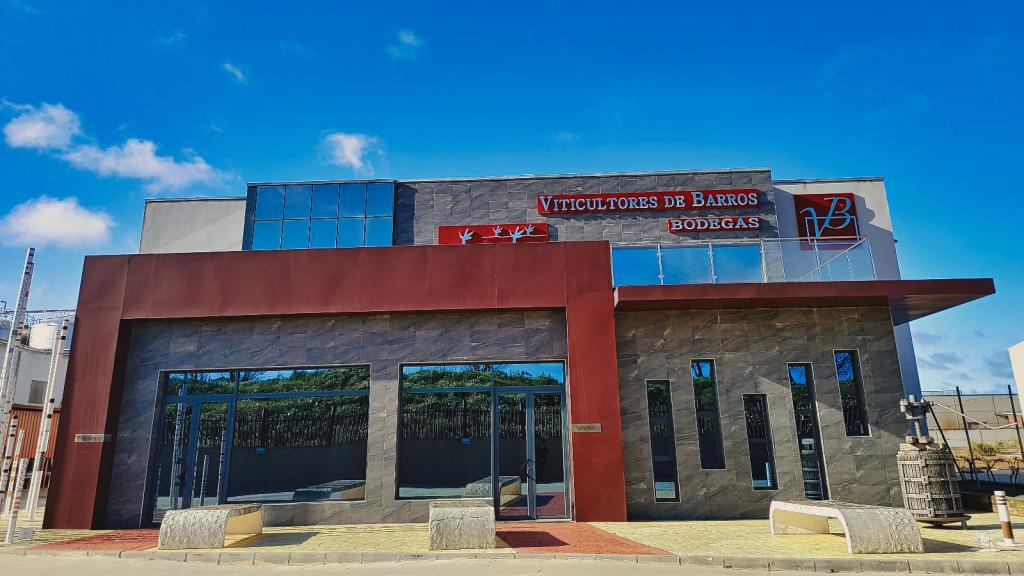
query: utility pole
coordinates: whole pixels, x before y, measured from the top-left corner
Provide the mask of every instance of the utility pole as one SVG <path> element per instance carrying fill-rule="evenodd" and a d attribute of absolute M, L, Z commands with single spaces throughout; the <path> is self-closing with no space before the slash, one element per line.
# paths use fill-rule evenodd
<path fill-rule="evenodd" d="M 7 346 L 0 371 L 0 430 L 7 430 L 9 425 L 15 392 L 17 376 L 15 357 L 17 348 L 17 339 L 19 331 L 24 327 L 26 313 L 34 268 L 34 248 L 28 248 L 25 261 L 24 268 L 18 291 L 18 297 L 9 332 Z"/>
<path fill-rule="evenodd" d="M 30 521 L 34 520 L 43 478 L 45 471 L 46 453 L 52 428 L 52 420 L 55 407 L 55 395 L 56 381 L 60 372 L 59 365 L 65 346 L 70 320 L 64 319 L 60 329 L 54 336 L 52 352 L 45 398 L 38 436 L 37 448 L 26 507 L 26 512 Z"/>

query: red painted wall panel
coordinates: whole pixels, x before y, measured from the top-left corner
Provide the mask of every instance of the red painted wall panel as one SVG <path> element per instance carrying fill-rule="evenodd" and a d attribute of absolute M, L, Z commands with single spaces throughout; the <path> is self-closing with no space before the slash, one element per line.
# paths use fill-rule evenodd
<path fill-rule="evenodd" d="M 266 315 L 509 309 L 565 309 L 568 329 L 570 422 L 602 423 L 602 432 L 571 434 L 576 519 L 619 521 L 626 519 L 609 245 L 603 241 L 503 245 L 441 246 L 88 257 L 85 263 L 56 456 L 44 526 L 56 528 L 101 528 L 114 448 L 113 443 L 75 444 L 76 433 L 107 433 L 116 438 L 125 351 L 132 320 L 151 318 L 191 318 Z"/>

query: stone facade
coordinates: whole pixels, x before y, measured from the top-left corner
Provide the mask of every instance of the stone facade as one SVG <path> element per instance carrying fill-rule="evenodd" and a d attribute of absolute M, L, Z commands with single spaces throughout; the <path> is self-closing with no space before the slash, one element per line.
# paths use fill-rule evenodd
<path fill-rule="evenodd" d="M 907 428 L 897 405 L 903 393 L 889 309 L 877 308 L 781 309 L 630 312 L 616 313 L 617 339 L 628 514 L 631 519 L 745 518 L 766 517 L 771 499 L 803 499 L 803 486 L 786 362 L 811 362 L 819 423 L 831 499 L 863 504 L 902 506 L 895 456 Z M 649 379 L 670 380 L 680 502 L 655 502 L 645 381 Z M 726 470 L 702 470 L 700 466 L 690 360 L 712 358 L 716 361 L 718 396 L 724 443 Z M 741 395 L 754 393 L 767 395 L 778 483 L 778 490 L 753 490 Z M 833 355 L 835 349 L 858 349 L 870 428 L 870 437 L 846 437 Z"/>
<path fill-rule="evenodd" d="M 621 213 L 542 216 L 537 212 L 537 199 L 539 195 L 756 188 L 760 192 L 758 208 L 749 209 L 701 210 L 699 215 L 760 215 L 763 221 L 760 232 L 718 232 L 713 235 L 715 240 L 758 237 L 778 237 L 778 225 L 770 170 L 731 170 L 651 173 L 641 175 L 619 174 L 603 176 L 556 176 L 444 181 L 404 181 L 397 184 L 394 221 L 394 241 L 396 245 L 421 244 L 437 244 L 437 228 L 442 225 L 536 222 L 548 222 L 551 240 L 606 240 L 612 243 L 684 243 L 701 238 L 700 233 L 674 234 L 667 230 L 666 218 L 682 215 L 680 210 Z"/>
<path fill-rule="evenodd" d="M 132 325 L 105 525 L 108 529 L 146 526 L 152 510 L 148 490 L 154 484 L 157 422 L 162 394 L 161 371 L 200 369 L 257 368 L 369 364 L 371 369 L 367 469 L 365 500 L 353 502 L 307 503 L 264 506 L 266 525 L 293 525 L 392 522 L 427 522 L 428 501 L 396 500 L 396 453 L 400 364 L 406 362 L 564 360 L 567 356 L 565 317 L 561 312 L 531 311 L 524 312 L 345 315 L 334 316 L 193 320 L 141 321 Z"/>

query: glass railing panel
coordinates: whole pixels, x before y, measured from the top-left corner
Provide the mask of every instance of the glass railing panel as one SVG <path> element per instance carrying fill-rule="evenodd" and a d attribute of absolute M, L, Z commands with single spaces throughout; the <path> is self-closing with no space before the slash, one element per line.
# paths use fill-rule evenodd
<path fill-rule="evenodd" d="M 661 248 L 662 262 L 662 271 L 665 284 L 696 284 L 713 282 L 709 249 L 707 245 L 699 246 L 671 247 L 664 246 Z"/>
<path fill-rule="evenodd" d="M 728 283 L 763 282 L 764 278 L 762 272 L 760 246 L 755 243 L 750 245 L 736 245 L 712 246 L 712 252 L 714 265 L 715 283 Z"/>
<path fill-rule="evenodd" d="M 659 258 L 657 245 L 647 247 L 614 247 L 613 252 L 613 281 L 616 286 L 645 285 L 656 285 L 661 283 L 659 271 Z"/>

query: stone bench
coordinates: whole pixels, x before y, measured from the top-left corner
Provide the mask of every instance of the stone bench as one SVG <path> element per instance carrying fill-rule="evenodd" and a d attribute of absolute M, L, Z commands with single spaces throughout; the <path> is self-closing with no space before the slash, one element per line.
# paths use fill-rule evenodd
<path fill-rule="evenodd" d="M 467 484 L 464 490 L 464 496 L 468 498 L 487 498 L 491 497 L 492 491 L 492 481 L 490 476 L 478 480 Z M 516 496 L 521 495 L 522 487 L 521 477 L 517 476 L 499 476 L 499 494 L 505 496 Z"/>
<path fill-rule="evenodd" d="M 842 525 L 845 533 L 848 551 L 853 554 L 872 553 L 892 553 L 923 552 L 923 543 L 920 530 L 915 519 L 907 509 L 863 505 L 831 501 L 807 501 L 772 501 L 770 509 L 770 522 L 772 535 L 819 533 L 829 533 L 829 518 L 836 518 Z"/>
<path fill-rule="evenodd" d="M 493 504 L 486 500 L 451 500 L 447 501 L 432 501 L 429 506 L 429 546 L 431 550 L 490 549 L 496 546 L 495 518 Z"/>
<path fill-rule="evenodd" d="M 338 480 L 298 489 L 293 492 L 292 502 L 309 502 L 332 499 L 337 500 L 362 500 L 365 496 L 365 480 Z"/>
<path fill-rule="evenodd" d="M 248 534 L 262 534 L 263 524 L 262 508 L 260 504 L 225 504 L 218 505 L 167 511 L 162 520 L 159 533 L 158 549 L 167 550 L 206 548 L 224 548 L 227 535 Z"/>

